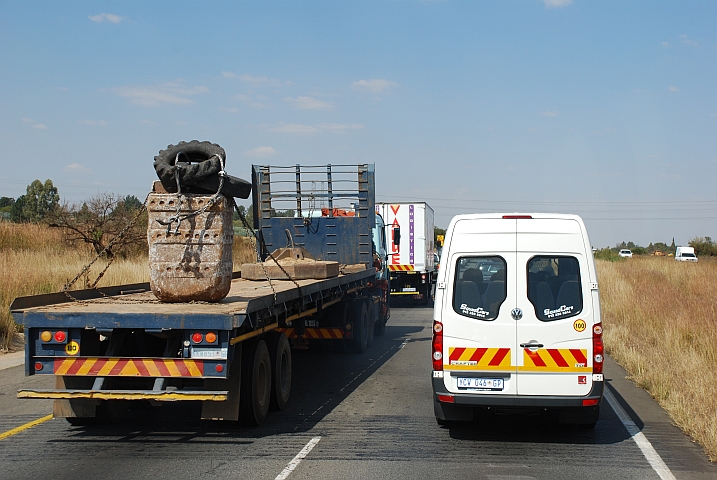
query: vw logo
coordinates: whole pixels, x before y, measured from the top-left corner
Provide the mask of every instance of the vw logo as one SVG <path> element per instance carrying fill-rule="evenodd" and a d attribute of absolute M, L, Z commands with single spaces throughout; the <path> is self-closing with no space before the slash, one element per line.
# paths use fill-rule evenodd
<path fill-rule="evenodd" d="M 511 311 L 511 315 L 514 320 L 516 320 L 516 321 L 521 319 L 523 314 L 521 309 L 519 308 L 515 308 Z"/>

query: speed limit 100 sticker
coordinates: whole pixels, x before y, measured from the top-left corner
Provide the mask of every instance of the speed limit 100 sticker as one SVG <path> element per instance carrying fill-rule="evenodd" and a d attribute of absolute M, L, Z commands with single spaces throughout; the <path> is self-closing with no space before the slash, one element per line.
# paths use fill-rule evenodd
<path fill-rule="evenodd" d="M 585 330 L 587 325 L 585 321 L 581 319 L 576 319 L 573 325 L 574 329 L 578 332 L 581 332 Z"/>
<path fill-rule="evenodd" d="M 66 344 L 65 349 L 66 354 L 69 355 L 73 356 L 78 354 L 79 352 L 79 343 L 75 341 L 71 341 Z"/>

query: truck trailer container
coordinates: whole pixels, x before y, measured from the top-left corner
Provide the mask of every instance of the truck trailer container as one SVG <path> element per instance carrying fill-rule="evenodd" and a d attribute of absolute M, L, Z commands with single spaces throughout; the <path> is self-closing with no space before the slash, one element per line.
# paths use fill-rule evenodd
<path fill-rule="evenodd" d="M 435 281 L 436 270 L 435 264 L 434 225 L 434 211 L 426 202 L 400 202 L 398 203 L 377 203 L 376 209 L 382 216 L 386 225 L 389 254 L 388 268 L 389 272 L 390 298 L 410 298 L 426 304 L 431 296 L 432 285 Z"/>

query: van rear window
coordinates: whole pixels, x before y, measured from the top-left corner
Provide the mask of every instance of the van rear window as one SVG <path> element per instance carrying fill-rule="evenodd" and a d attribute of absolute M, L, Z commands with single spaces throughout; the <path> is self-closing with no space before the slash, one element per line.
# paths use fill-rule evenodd
<path fill-rule="evenodd" d="M 506 280 L 506 262 L 501 256 L 487 256 L 473 257 L 459 257 L 456 269 L 453 296 L 453 308 L 459 314 L 476 319 L 489 321 L 497 318 L 500 307 L 507 297 Z"/>
<path fill-rule="evenodd" d="M 534 307 L 537 318 L 542 321 L 553 321 L 571 317 L 579 314 L 582 310 L 583 302 L 578 259 L 574 257 L 564 256 L 535 256 L 528 262 L 528 298 Z"/>

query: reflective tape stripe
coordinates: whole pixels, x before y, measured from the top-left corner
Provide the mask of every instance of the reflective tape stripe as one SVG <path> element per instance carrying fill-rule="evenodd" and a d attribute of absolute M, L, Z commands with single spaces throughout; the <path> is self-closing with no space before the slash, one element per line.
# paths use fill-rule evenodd
<path fill-rule="evenodd" d="M 516 368 L 511 366 L 511 348 L 479 348 L 449 347 L 448 364 L 444 364 L 444 370 L 502 370 L 504 371 Z"/>
<path fill-rule="evenodd" d="M 518 366 L 518 371 L 549 372 L 573 372 L 588 373 L 592 372 L 592 367 L 587 366 L 587 349 L 540 349 L 533 351 L 529 349 L 523 349 L 523 366 Z"/>
<path fill-rule="evenodd" d="M 388 267 L 390 271 L 414 271 L 416 266 L 412 265 L 393 265 L 389 264 Z"/>
<path fill-rule="evenodd" d="M 55 359 L 53 373 L 57 375 L 76 376 L 122 376 L 145 377 L 202 377 L 204 373 L 204 360 L 180 359 L 115 358 L 67 358 L 65 359 Z"/>
<path fill-rule="evenodd" d="M 305 327 L 303 337 L 311 339 L 339 339 L 344 338 L 344 333 L 342 328 L 325 328 Z M 299 336 L 295 328 L 279 328 L 275 331 L 283 332 L 288 338 L 298 338 Z"/>

